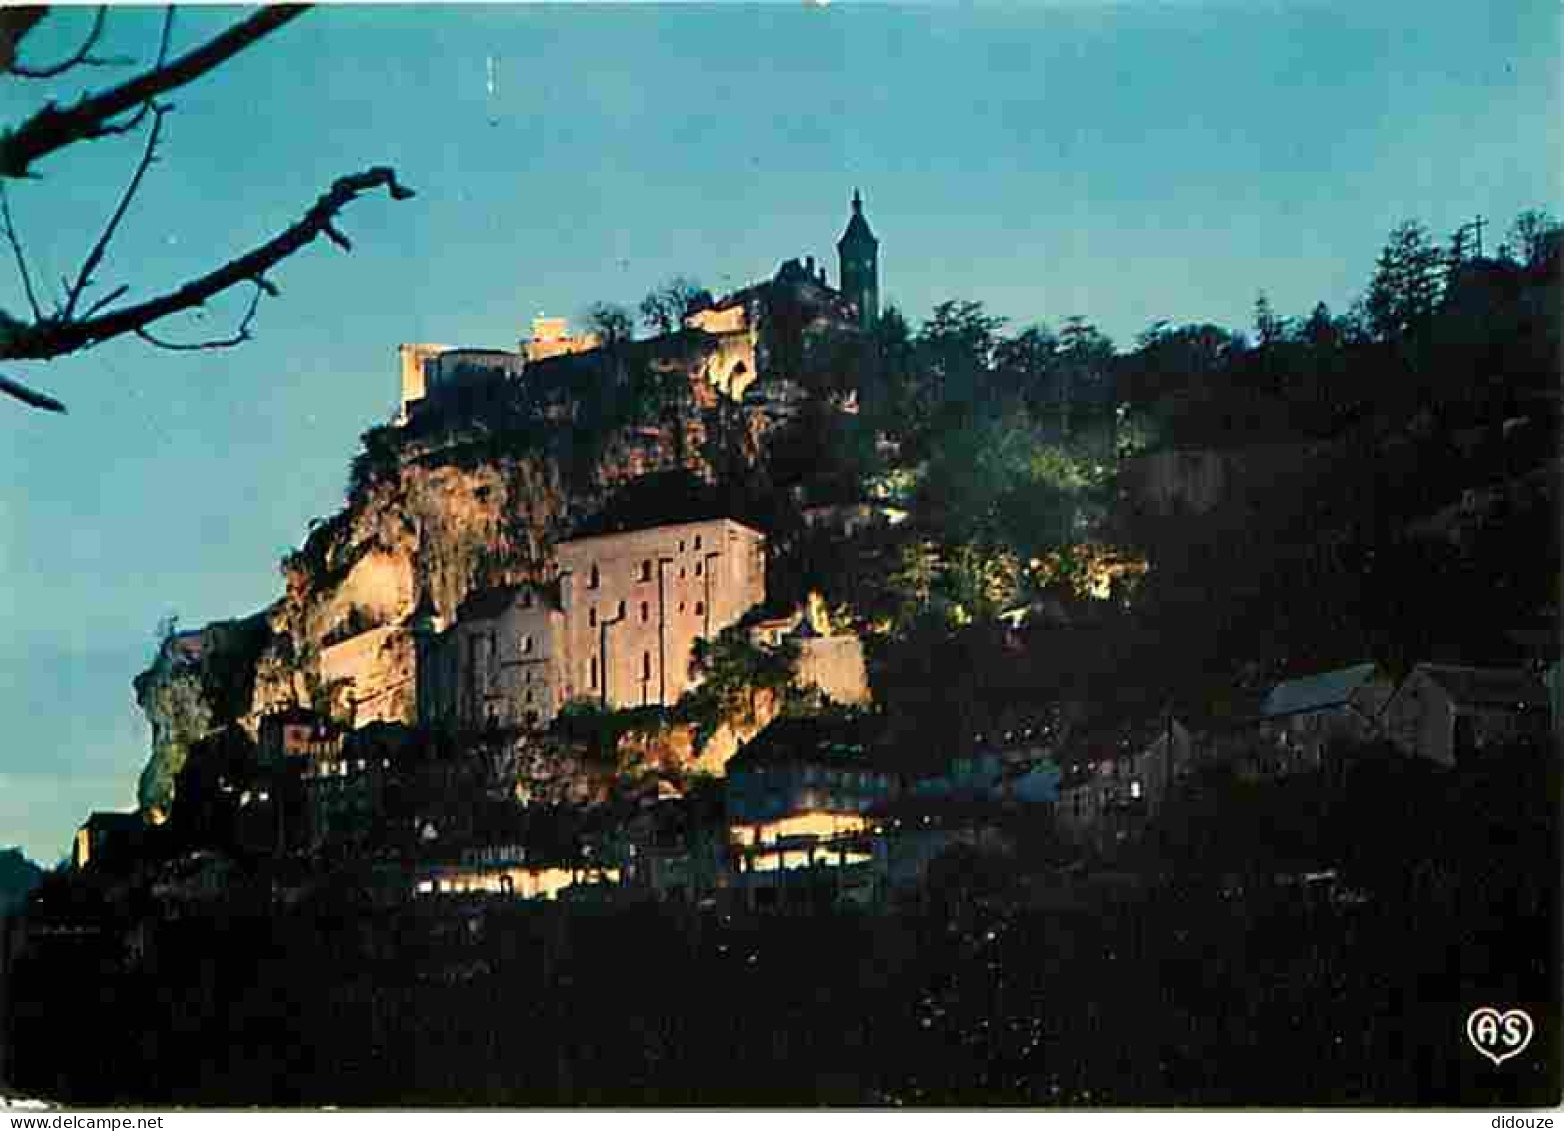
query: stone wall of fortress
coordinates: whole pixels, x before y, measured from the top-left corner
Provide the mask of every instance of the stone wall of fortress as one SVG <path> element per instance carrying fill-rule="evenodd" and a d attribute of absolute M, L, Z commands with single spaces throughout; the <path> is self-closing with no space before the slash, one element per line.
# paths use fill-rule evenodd
<path fill-rule="evenodd" d="M 374 722 L 409 722 L 414 716 L 416 694 L 414 652 L 410 635 L 401 626 L 387 626 L 363 632 L 321 650 L 319 661 L 319 675 L 323 685 L 336 688 L 332 703 L 334 716 L 351 718 L 355 728 Z"/>
<path fill-rule="evenodd" d="M 711 638 L 765 598 L 765 537 L 758 532 L 726 519 L 680 524 L 572 540 L 557 547 L 569 664 L 565 684 L 570 696 L 592 696 L 620 708 L 674 703 L 691 684 L 689 666 L 695 638 Z"/>

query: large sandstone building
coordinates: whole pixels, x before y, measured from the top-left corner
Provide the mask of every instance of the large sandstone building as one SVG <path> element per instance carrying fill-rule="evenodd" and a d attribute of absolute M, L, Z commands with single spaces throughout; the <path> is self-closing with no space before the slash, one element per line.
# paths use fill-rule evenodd
<path fill-rule="evenodd" d="M 613 709 L 672 704 L 691 686 L 690 663 L 696 639 L 713 637 L 765 599 L 765 538 L 761 533 L 728 518 L 575 538 L 557 545 L 558 576 L 551 585 L 523 585 L 476 594 L 459 609 L 455 624 L 444 630 L 426 610 L 413 627 L 418 636 L 418 704 L 420 721 L 448 723 L 464 727 L 537 725 L 548 722 L 570 699 L 587 698 Z"/>

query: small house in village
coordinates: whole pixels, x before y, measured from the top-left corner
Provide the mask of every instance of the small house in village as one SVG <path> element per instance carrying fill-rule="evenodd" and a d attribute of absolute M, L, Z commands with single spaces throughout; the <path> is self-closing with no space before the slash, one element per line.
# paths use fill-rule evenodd
<path fill-rule="evenodd" d="M 73 841 L 72 864 L 77 871 L 90 867 L 109 867 L 132 856 L 145 837 L 147 826 L 139 813 L 106 812 L 100 811 L 92 813 L 78 830 Z"/>
<path fill-rule="evenodd" d="M 757 621 L 749 629 L 751 641 L 758 645 L 777 645 L 786 641 L 798 648 L 795 681 L 799 687 L 816 689 L 832 702 L 844 706 L 863 706 L 872 701 L 862 640 L 856 634 L 833 632 L 823 601 L 817 593 L 811 593 L 807 603 L 786 615 Z"/>
<path fill-rule="evenodd" d="M 1425 663 L 1417 665 L 1390 697 L 1382 713 L 1384 732 L 1391 742 L 1404 751 L 1450 768 L 1482 755 L 1483 751 L 1519 742 L 1541 741 L 1551 730 L 1548 689 L 1537 675 L 1522 668 L 1487 668 Z"/>
<path fill-rule="evenodd" d="M 782 717 L 773 722 L 728 761 L 725 796 L 729 834 L 737 864 L 736 885 L 755 890 L 756 902 L 780 901 L 790 871 L 870 865 L 872 854 L 868 839 L 872 812 L 898 795 L 898 777 L 880 761 L 870 720 L 817 717 Z"/>
<path fill-rule="evenodd" d="M 263 716 L 259 721 L 257 749 L 262 764 L 268 766 L 307 765 L 317 760 L 332 757 L 342 749 L 345 730 L 321 713 L 299 706 L 292 706 Z"/>
<path fill-rule="evenodd" d="M 1364 663 L 1284 681 L 1274 686 L 1262 702 L 1260 716 L 1260 741 L 1253 755 L 1254 769 L 1264 778 L 1317 770 L 1323 766 L 1327 750 L 1334 742 L 1366 742 L 1376 735 L 1378 717 L 1394 688 L 1373 662 Z"/>
<path fill-rule="evenodd" d="M 1056 815 L 1059 831 L 1076 840 L 1121 837 L 1153 816 L 1160 808 L 1173 784 L 1189 770 L 1194 746 L 1189 731 L 1178 719 L 1166 716 L 1089 731 L 1072 740 L 1063 752 Z"/>

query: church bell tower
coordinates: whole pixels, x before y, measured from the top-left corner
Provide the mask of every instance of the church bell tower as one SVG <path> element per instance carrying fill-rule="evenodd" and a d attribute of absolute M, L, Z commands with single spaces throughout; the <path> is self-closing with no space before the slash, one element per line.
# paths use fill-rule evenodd
<path fill-rule="evenodd" d="M 857 308 L 859 325 L 866 332 L 873 329 L 878 317 L 878 242 L 864 217 L 862 198 L 856 188 L 852 200 L 852 213 L 845 231 L 837 243 L 839 258 L 841 293 Z"/>

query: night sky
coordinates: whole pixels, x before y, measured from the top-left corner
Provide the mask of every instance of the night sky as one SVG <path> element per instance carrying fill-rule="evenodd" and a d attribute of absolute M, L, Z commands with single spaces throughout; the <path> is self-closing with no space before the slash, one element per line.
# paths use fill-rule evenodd
<path fill-rule="evenodd" d="M 1419 218 L 1441 237 L 1479 213 L 1491 220 L 1488 247 L 1521 208 L 1560 210 L 1561 10 L 1556 0 L 1462 4 L 1252 1 L 873 6 L 832 5 L 337 7 L 314 11 L 174 98 L 162 153 L 97 277 L 141 296 L 169 287 L 261 241 L 295 219 L 338 174 L 388 162 L 419 195 L 399 204 L 379 193 L 350 207 L 339 224 L 355 243 L 350 256 L 323 242 L 273 272 L 281 297 L 262 305 L 254 342 L 239 351 L 174 355 L 126 339 L 62 361 L 5 368 L 69 404 L 64 418 L 0 402 L 0 627 L 0 837 L 48 865 L 65 852 L 72 828 L 93 808 L 130 808 L 150 739 L 129 685 L 151 656 L 158 618 L 175 611 L 187 626 L 256 611 L 281 594 L 277 560 L 339 504 L 358 433 L 390 416 L 397 397 L 396 343 L 421 340 L 511 348 L 538 312 L 578 317 L 595 300 L 632 304 L 670 274 L 691 274 L 717 292 L 768 276 L 783 258 L 814 253 L 836 275 L 834 246 L 856 185 L 880 241 L 882 297 L 919 322 L 944 298 L 978 299 L 1017 325 L 1084 315 L 1125 347 L 1154 319 L 1211 321 L 1246 329 L 1261 288 L 1281 314 L 1302 315 L 1321 299 L 1340 312 L 1363 290 L 1389 228 Z M 12 204 L 37 276 L 48 287 L 79 263 L 134 167 L 138 140 L 77 146 L 44 162 L 40 181 L 12 186 Z M 106 51 L 148 58 L 156 47 L 157 9 L 114 11 Z M 91 20 L 84 9 L 54 13 L 23 47 L 39 63 L 67 54 Z M 0 82 L 0 121 L 13 124 L 47 97 L 74 97 L 77 82 Z M 171 339 L 223 332 L 243 310 L 242 291 L 198 318 L 174 318 L 158 328 Z M 175 26 L 176 52 L 240 17 L 240 9 L 182 8 Z M 23 313 L 22 289 L 8 259 L 0 259 L 0 310 Z M 86 72 L 94 86 L 127 72 Z"/>

